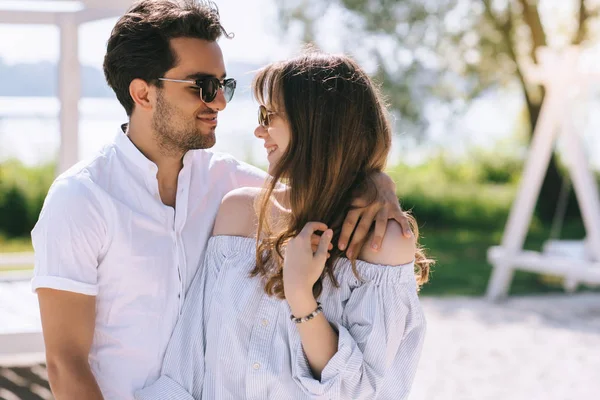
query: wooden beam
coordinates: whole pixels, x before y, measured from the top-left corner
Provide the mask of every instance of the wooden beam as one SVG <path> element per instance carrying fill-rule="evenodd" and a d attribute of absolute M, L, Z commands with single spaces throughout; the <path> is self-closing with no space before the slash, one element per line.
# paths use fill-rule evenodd
<path fill-rule="evenodd" d="M 29 11 L 19 10 L 0 10 L 0 24 L 46 24 L 51 25 L 56 24 L 60 15 L 65 13 L 57 12 Z"/>
<path fill-rule="evenodd" d="M 86 9 L 81 11 L 77 13 L 77 23 L 81 24 L 93 21 L 110 18 L 122 16 L 126 10 L 126 8 L 111 8 L 109 9 Z"/>
<path fill-rule="evenodd" d="M 81 93 L 81 77 L 80 64 L 78 54 L 78 30 L 79 26 L 75 15 L 64 15 L 59 23 L 60 35 L 59 84 L 59 90 L 60 110 L 59 114 L 60 128 L 60 141 L 58 165 L 58 173 L 62 173 L 78 161 L 78 145 L 79 139 L 78 135 L 79 113 L 78 107 Z"/>

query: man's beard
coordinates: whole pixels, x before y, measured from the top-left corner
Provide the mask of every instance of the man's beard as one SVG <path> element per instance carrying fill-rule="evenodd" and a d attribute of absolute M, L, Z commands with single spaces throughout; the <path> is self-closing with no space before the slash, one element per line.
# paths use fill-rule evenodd
<path fill-rule="evenodd" d="M 190 150 L 211 148 L 216 143 L 215 132 L 215 128 L 211 128 L 210 133 L 205 134 L 201 132 L 197 125 L 195 120 L 188 122 L 189 118 L 180 111 L 165 101 L 159 90 L 156 109 L 153 118 L 152 127 L 160 149 L 165 154 L 176 154 Z"/>

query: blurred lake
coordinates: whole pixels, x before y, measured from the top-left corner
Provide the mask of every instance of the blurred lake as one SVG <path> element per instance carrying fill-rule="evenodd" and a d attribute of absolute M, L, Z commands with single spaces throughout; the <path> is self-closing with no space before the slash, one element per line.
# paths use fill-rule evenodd
<path fill-rule="evenodd" d="M 30 166 L 55 159 L 58 151 L 59 141 L 59 123 L 58 119 L 60 104 L 57 98 L 47 97 L 0 97 L 0 159 L 17 158 Z M 263 145 L 252 135 L 256 124 L 256 103 L 248 96 L 239 96 L 232 101 L 220 115 L 215 150 L 228 152 L 240 159 L 260 163 L 265 158 Z M 82 98 L 79 104 L 80 117 L 79 128 L 79 154 L 82 159 L 90 156 L 104 145 L 112 140 L 119 131 L 120 124 L 127 122 L 127 117 L 120 103 L 114 98 Z"/>
<path fill-rule="evenodd" d="M 475 101 L 468 111 L 453 124 L 448 124 L 448 113 L 439 105 L 432 105 L 428 111 L 430 123 L 425 141 L 419 142 L 411 135 L 395 134 L 389 164 L 393 165 L 401 161 L 411 164 L 420 163 L 441 150 L 456 154 L 468 154 L 468 150 L 483 148 L 500 151 L 513 148 L 513 144 L 507 144 L 518 129 L 518 115 L 523 108 L 518 96 L 508 93 L 491 96 Z M 0 97 L 0 161 L 14 157 L 29 165 L 35 165 L 56 159 L 59 143 L 59 99 L 51 97 Z M 266 157 L 262 142 L 254 137 L 253 132 L 256 126 L 257 103 L 252 99 L 249 89 L 245 88 L 238 91 L 232 101 L 220 115 L 217 131 L 217 142 L 213 149 L 232 154 L 237 158 L 259 166 L 266 166 Z M 82 98 L 79 104 L 80 117 L 79 130 L 79 151 L 80 159 L 88 158 L 105 144 L 111 141 L 118 132 L 120 124 L 127 121 L 125 113 L 116 98 Z M 600 128 L 600 113 L 594 112 L 600 104 L 597 100 L 586 104 L 576 104 L 571 123 L 578 130 L 583 132 L 594 170 L 600 168 L 600 137 L 597 133 Z M 515 143 L 513 151 L 523 151 L 523 147 Z"/>

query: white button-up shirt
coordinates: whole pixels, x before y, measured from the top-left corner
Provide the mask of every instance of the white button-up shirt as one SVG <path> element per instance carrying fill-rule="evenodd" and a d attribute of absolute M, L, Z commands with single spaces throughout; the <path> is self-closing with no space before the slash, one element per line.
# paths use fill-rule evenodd
<path fill-rule="evenodd" d="M 189 151 L 183 159 L 183 168 L 179 174 L 175 208 L 164 205 L 159 196 L 156 165 L 143 156 L 124 133 L 119 133 L 114 142 L 108 145 L 92 160 L 81 162 L 57 178 L 50 189 L 32 236 L 35 253 L 35 267 L 32 289 L 49 288 L 96 296 L 96 322 L 89 362 L 105 399 L 132 399 L 134 391 L 157 379 L 168 341 L 183 306 L 184 296 L 204 257 L 204 253 L 220 203 L 224 195 L 235 188 L 262 185 L 266 176 L 263 171 L 238 161 L 231 156 L 204 150 Z"/>

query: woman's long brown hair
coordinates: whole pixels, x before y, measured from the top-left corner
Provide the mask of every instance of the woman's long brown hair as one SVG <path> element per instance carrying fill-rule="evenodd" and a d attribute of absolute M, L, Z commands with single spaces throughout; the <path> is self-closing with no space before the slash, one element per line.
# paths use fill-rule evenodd
<path fill-rule="evenodd" d="M 352 209 L 351 202 L 359 194 L 366 194 L 374 200 L 377 196 L 375 184 L 370 179 L 372 173 L 384 170 L 391 145 L 391 127 L 378 89 L 363 70 L 348 56 L 325 54 L 311 51 L 293 59 L 268 65 L 257 73 L 253 82 L 253 94 L 260 103 L 278 111 L 289 123 L 291 134 L 290 143 L 274 169 L 264 191 L 257 204 L 258 222 L 256 265 L 251 275 L 265 278 L 265 293 L 285 299 L 283 287 L 283 249 L 288 241 L 299 233 L 308 221 L 324 222 L 334 233 L 332 243 L 337 243 L 345 216 Z M 281 216 L 275 221 L 270 217 L 274 190 L 281 181 L 289 187 L 287 194 L 291 213 Z M 322 291 L 322 280 L 326 277 L 338 286 L 334 275 L 335 261 L 345 253 L 334 247 L 326 263 L 323 274 L 312 290 L 317 297 Z M 428 278 L 430 262 L 419 248 L 416 255 L 415 269 L 418 283 L 425 283 Z M 415 238 L 418 234 L 416 223 L 411 217 Z M 354 258 L 352 264 L 354 274 L 359 278 Z"/>

